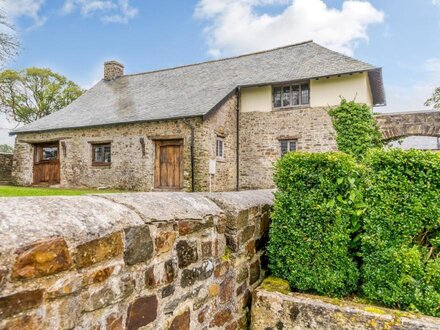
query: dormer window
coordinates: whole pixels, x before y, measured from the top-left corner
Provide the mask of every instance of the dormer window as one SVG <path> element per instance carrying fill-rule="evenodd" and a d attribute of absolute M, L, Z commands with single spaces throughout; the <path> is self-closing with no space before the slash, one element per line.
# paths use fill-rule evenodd
<path fill-rule="evenodd" d="M 309 82 L 305 83 L 295 84 L 289 85 L 277 86 L 273 88 L 273 108 L 285 108 L 295 106 L 300 106 L 309 105 L 310 101 L 310 93 Z"/>

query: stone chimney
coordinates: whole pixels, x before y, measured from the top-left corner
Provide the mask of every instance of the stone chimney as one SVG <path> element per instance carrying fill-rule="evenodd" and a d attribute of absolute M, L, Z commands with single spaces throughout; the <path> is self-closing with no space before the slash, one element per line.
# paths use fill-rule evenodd
<path fill-rule="evenodd" d="M 108 81 L 116 79 L 124 75 L 124 66 L 120 63 L 116 61 L 109 61 L 104 63 L 104 80 Z"/>

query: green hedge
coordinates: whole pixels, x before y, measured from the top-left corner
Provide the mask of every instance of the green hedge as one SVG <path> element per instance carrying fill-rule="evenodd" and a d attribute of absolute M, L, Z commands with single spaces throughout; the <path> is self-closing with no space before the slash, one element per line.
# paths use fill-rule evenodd
<path fill-rule="evenodd" d="M 288 280 L 292 287 L 302 291 L 332 296 L 343 296 L 357 289 L 359 274 L 356 256 L 353 252 L 360 226 L 359 217 L 364 206 L 357 201 L 362 197 L 359 192 L 363 169 L 355 163 L 352 157 L 342 153 L 322 153 L 318 154 L 294 152 L 284 155 L 277 164 L 275 179 L 278 189 L 276 195 L 268 248 L 268 253 L 270 262 L 269 267 L 274 275 Z"/>
<path fill-rule="evenodd" d="M 365 232 L 362 239 L 363 264 L 362 273 L 363 281 L 362 290 L 367 297 L 392 307 L 420 311 L 429 315 L 440 316 L 440 165 L 440 156 L 433 153 L 413 150 L 409 151 L 395 149 L 388 151 L 372 150 L 364 162 L 369 169 L 368 188 L 365 195 L 368 208 L 364 221 Z"/>

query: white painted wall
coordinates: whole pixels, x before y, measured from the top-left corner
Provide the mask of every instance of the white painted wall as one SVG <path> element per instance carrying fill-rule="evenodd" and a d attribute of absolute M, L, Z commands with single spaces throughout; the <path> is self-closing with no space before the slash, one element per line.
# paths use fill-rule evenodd
<path fill-rule="evenodd" d="M 339 77 L 322 78 L 310 81 L 310 107 L 319 107 L 334 106 L 340 104 L 340 97 L 344 97 L 348 100 L 352 100 L 355 98 L 358 103 L 364 103 L 371 107 L 373 106 L 371 90 L 367 73 L 359 73 L 351 75 L 346 75 Z M 250 87 L 241 89 L 241 112 L 268 112 L 272 111 L 272 86 L 264 86 L 260 87 Z"/>
<path fill-rule="evenodd" d="M 367 73 L 357 73 L 359 74 L 346 75 L 339 77 L 322 78 L 318 80 L 311 80 L 310 84 L 311 94 L 311 107 L 334 106 L 340 104 L 341 97 L 350 100 L 356 99 L 356 102 L 366 104 L 372 107 L 373 105 L 371 90 Z"/>
<path fill-rule="evenodd" d="M 255 112 L 253 111 L 262 112 L 270 112 L 272 109 L 272 88 L 269 84 L 269 86 L 255 87 L 243 88 L 241 91 L 241 111 L 244 112 Z"/>

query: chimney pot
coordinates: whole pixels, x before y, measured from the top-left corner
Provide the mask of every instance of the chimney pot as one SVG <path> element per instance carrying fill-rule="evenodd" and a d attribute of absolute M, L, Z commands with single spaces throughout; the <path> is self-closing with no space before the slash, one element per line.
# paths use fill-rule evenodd
<path fill-rule="evenodd" d="M 109 61 L 104 63 L 104 80 L 108 81 L 116 79 L 124 75 L 124 66 L 120 63 L 116 61 Z"/>

